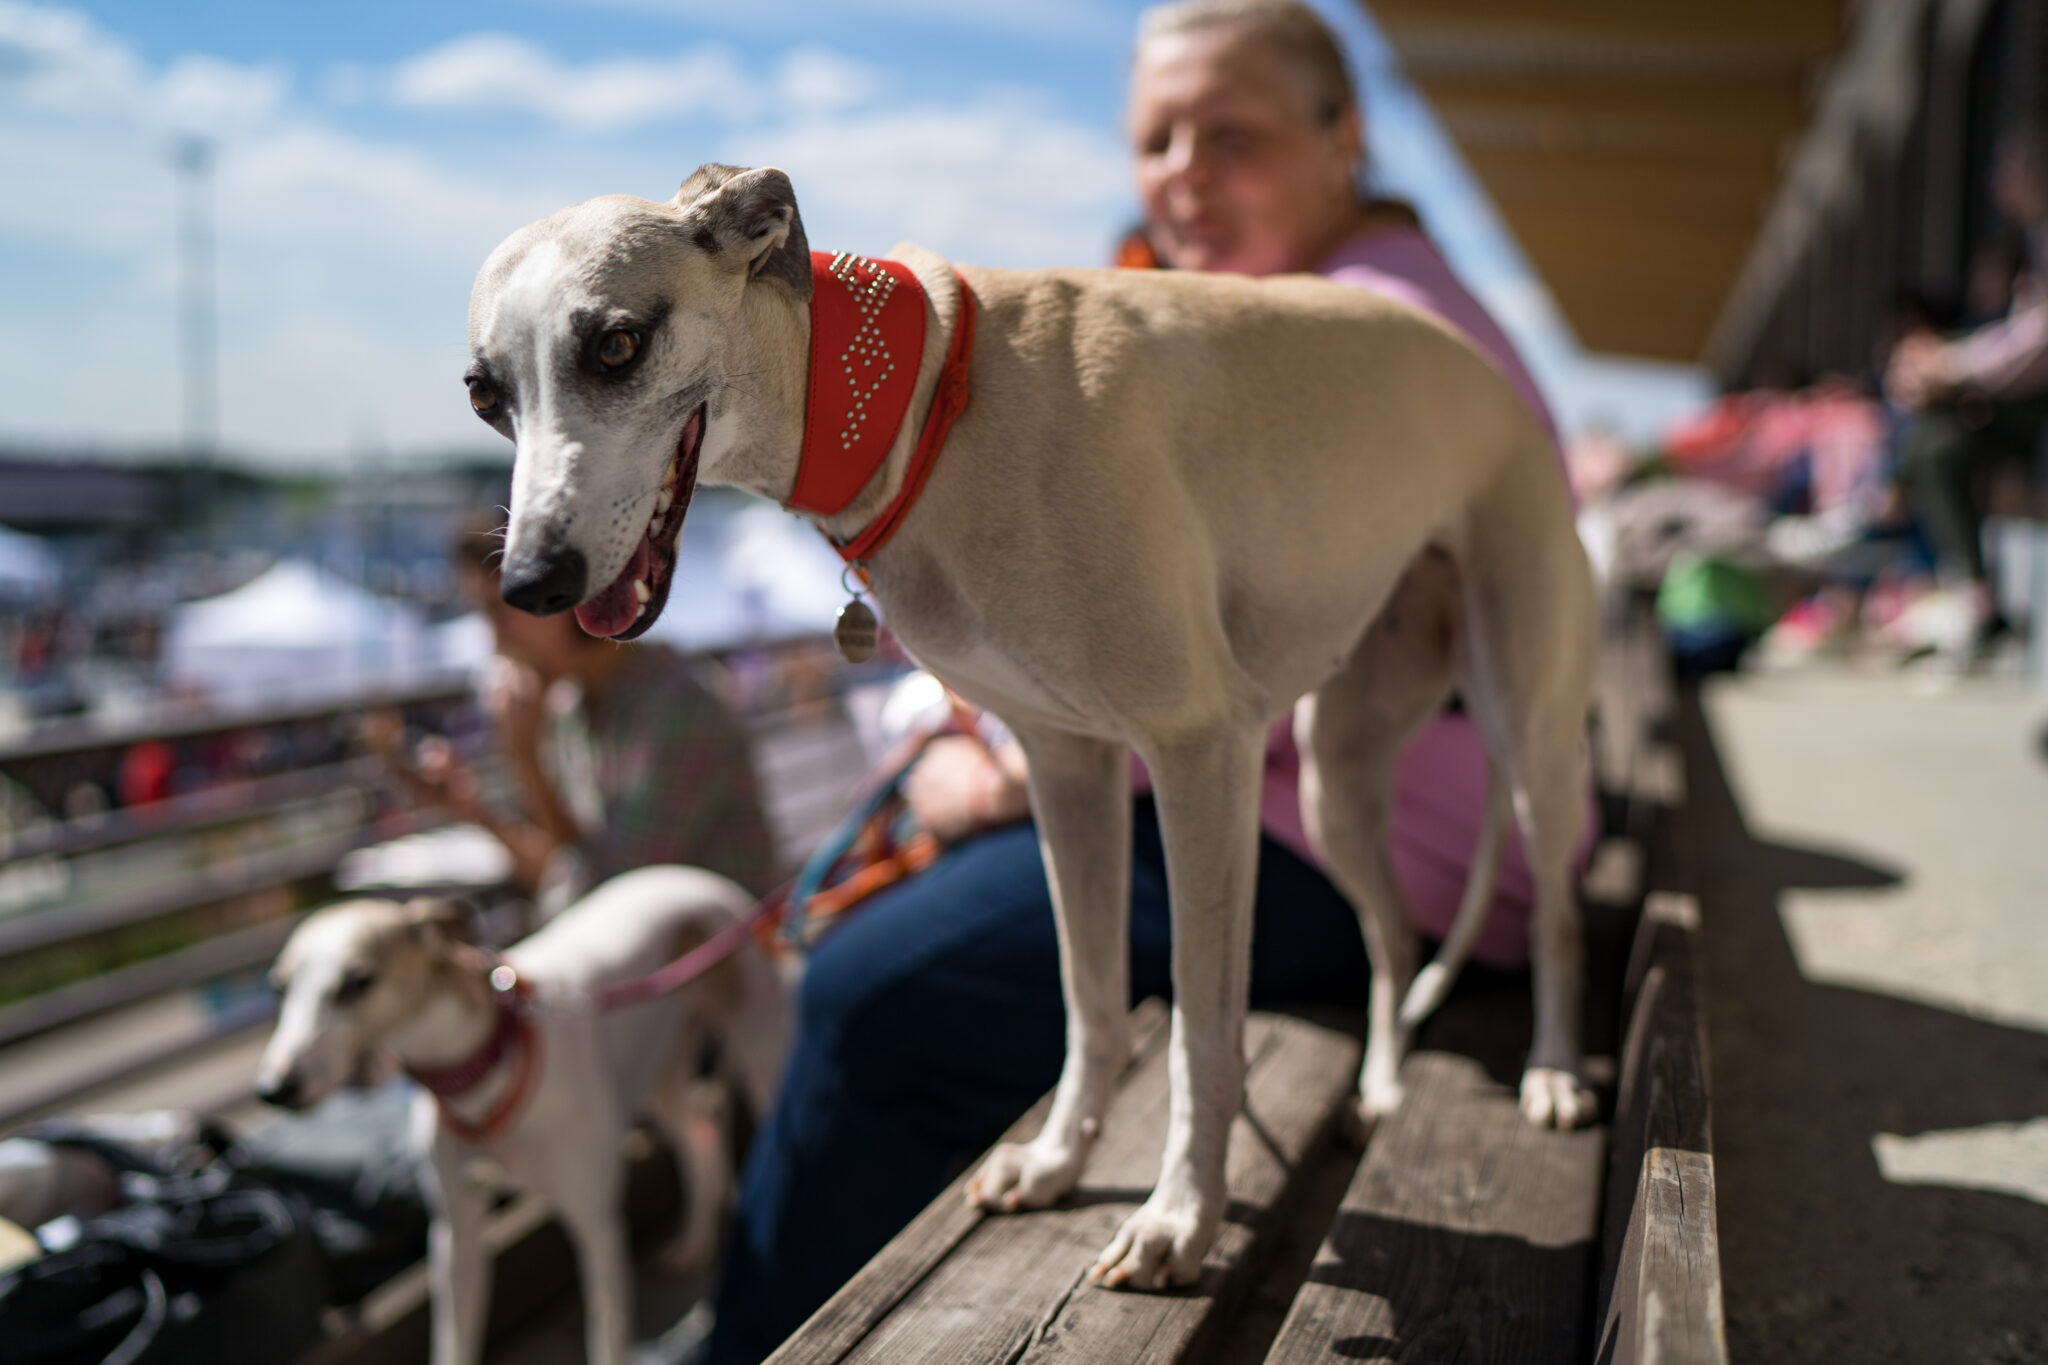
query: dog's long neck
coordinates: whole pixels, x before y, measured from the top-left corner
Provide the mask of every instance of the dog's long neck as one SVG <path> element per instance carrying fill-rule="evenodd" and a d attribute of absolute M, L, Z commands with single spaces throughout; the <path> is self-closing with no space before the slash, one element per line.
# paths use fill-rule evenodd
<path fill-rule="evenodd" d="M 724 361 L 729 402 L 724 413 L 714 414 L 699 475 L 701 483 L 736 487 L 783 505 L 793 490 L 802 449 L 808 386 L 809 313 L 806 302 L 779 284 L 759 284 L 742 293 L 739 326 L 733 329 Z"/>
<path fill-rule="evenodd" d="M 385 1044 L 410 1070 L 438 1070 L 456 1066 L 477 1054 L 490 1039 L 498 1024 L 497 1010 L 481 967 L 441 957 L 433 965 L 431 989 L 426 992 L 416 1013 L 386 1034 Z"/>

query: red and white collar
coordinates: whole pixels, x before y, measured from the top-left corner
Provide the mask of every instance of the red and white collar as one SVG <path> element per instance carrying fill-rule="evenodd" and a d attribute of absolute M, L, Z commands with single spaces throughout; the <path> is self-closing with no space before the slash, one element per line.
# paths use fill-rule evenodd
<path fill-rule="evenodd" d="M 842 514 L 881 469 L 905 422 L 924 356 L 927 292 L 907 264 L 840 253 L 813 252 L 809 378 L 804 439 L 794 486 L 786 506 L 821 518 Z M 890 539 L 917 499 L 953 423 L 966 405 L 976 309 L 975 297 L 962 278 L 959 315 L 926 419 L 898 492 L 864 530 L 846 542 L 827 537 L 843 559 L 859 565 Z"/>
<path fill-rule="evenodd" d="M 463 1061 L 443 1068 L 404 1068 L 411 1078 L 435 1096 L 443 1123 L 459 1137 L 469 1141 L 485 1141 L 495 1136 L 511 1122 L 531 1086 L 538 1063 L 538 1040 L 527 1013 L 529 994 L 524 982 L 515 979 L 511 990 L 492 989 L 492 998 L 497 1015 L 492 1031 L 476 1051 Z M 467 1120 L 456 1112 L 451 1102 L 476 1088 L 505 1060 L 512 1053 L 516 1069 L 490 1110 L 478 1121 Z"/>

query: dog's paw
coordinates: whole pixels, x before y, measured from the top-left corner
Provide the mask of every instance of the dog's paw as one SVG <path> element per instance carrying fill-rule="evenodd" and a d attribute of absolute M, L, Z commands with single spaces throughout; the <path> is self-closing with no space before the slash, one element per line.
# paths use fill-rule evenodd
<path fill-rule="evenodd" d="M 1368 1134 L 1385 1118 L 1399 1108 L 1405 1097 L 1405 1090 L 1399 1079 L 1398 1068 L 1374 1066 L 1369 1060 L 1361 1075 L 1356 1116 Z"/>
<path fill-rule="evenodd" d="M 1525 1118 L 1537 1126 L 1567 1130 L 1585 1126 L 1598 1120 L 1598 1104 L 1595 1095 L 1569 1070 L 1544 1067 L 1530 1067 L 1524 1074 L 1521 1084 L 1520 1107 Z"/>
<path fill-rule="evenodd" d="M 1194 1208 L 1172 1208 L 1156 1194 L 1124 1222 L 1119 1231 L 1088 1272 L 1089 1281 L 1109 1288 L 1157 1291 L 1195 1283 L 1200 1276 L 1202 1259 L 1214 1237 L 1213 1225 L 1206 1227 Z"/>
<path fill-rule="evenodd" d="M 1085 1160 L 1084 1150 L 1034 1142 L 1026 1144 L 1001 1144 L 993 1150 L 967 1184 L 965 1192 L 968 1204 L 992 1211 L 1009 1212 L 1047 1207 L 1075 1187 Z"/>

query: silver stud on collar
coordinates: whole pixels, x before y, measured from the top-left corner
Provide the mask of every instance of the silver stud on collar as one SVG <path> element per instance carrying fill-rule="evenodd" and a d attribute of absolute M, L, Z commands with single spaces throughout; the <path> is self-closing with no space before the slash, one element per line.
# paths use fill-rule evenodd
<path fill-rule="evenodd" d="M 864 422 L 866 401 L 874 397 L 896 368 L 877 320 L 897 286 L 897 278 L 869 258 L 843 252 L 834 256 L 827 271 L 849 289 L 862 319 L 860 327 L 839 356 L 848 387 L 847 426 L 841 430 L 842 449 L 850 449 Z M 856 366 L 868 373 L 856 375 Z"/>

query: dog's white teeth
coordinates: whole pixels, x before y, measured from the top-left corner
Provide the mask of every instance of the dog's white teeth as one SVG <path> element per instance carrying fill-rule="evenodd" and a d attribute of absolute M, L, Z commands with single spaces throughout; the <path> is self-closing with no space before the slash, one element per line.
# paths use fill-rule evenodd
<path fill-rule="evenodd" d="M 657 514 L 664 514 L 672 507 L 674 500 L 674 495 L 671 488 L 664 486 L 657 495 Z"/>
<path fill-rule="evenodd" d="M 634 589 L 637 600 L 644 607 L 651 599 L 651 589 L 644 580 L 634 580 Z"/>
<path fill-rule="evenodd" d="M 643 602 L 637 607 L 635 617 L 636 622 L 646 615 L 647 608 L 647 604 Z"/>

